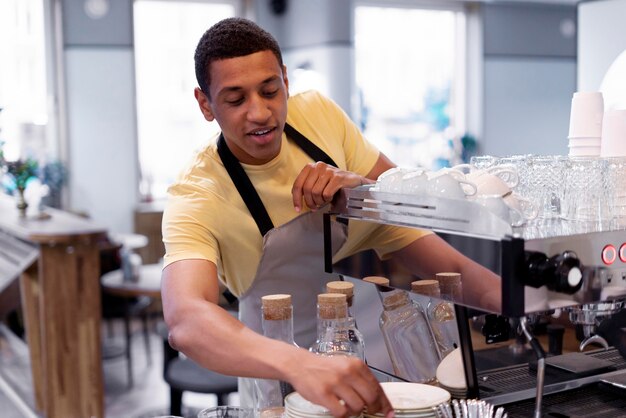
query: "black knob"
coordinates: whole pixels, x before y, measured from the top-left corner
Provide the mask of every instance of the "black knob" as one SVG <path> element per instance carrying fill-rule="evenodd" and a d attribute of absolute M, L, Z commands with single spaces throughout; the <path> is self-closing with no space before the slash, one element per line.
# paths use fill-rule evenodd
<path fill-rule="evenodd" d="M 544 253 L 527 251 L 526 256 L 527 273 L 526 275 L 525 284 L 537 288 L 544 285 L 549 289 L 558 292 L 569 294 L 573 294 L 581 288 L 582 284 L 582 269 L 580 261 L 577 256 L 573 251 L 566 251 L 549 258 Z"/>

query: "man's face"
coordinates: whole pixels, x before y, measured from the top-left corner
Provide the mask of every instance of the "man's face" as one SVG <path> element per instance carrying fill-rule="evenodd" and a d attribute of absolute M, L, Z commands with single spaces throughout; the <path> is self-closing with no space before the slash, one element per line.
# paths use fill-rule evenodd
<path fill-rule="evenodd" d="M 210 100 L 197 88 L 195 94 L 203 114 L 208 121 L 217 120 L 228 146 L 238 160 L 247 164 L 264 164 L 276 157 L 280 151 L 281 139 L 287 113 L 288 83 L 285 66 L 280 66 L 277 59 L 271 51 L 263 51 L 245 56 L 215 61 L 210 64 Z"/>

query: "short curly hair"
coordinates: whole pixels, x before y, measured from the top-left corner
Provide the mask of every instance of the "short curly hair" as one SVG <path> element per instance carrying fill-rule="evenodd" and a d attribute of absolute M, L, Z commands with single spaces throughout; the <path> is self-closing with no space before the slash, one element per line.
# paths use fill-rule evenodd
<path fill-rule="evenodd" d="M 209 66 L 213 61 L 244 56 L 263 51 L 269 50 L 275 55 L 281 67 L 283 63 L 282 56 L 278 43 L 274 37 L 255 23 L 243 18 L 227 18 L 215 24 L 203 34 L 196 48 L 194 57 L 196 78 L 201 90 L 209 96 L 210 77 Z"/>

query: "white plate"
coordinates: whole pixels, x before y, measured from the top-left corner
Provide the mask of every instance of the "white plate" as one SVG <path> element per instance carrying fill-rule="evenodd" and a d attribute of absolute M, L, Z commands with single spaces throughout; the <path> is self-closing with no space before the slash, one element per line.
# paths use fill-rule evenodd
<path fill-rule="evenodd" d="M 285 410 L 287 414 L 294 415 L 319 416 L 332 416 L 329 410 L 328 410 L 322 406 L 315 404 L 305 399 L 298 392 L 293 392 L 285 397 Z"/>
<path fill-rule="evenodd" d="M 449 401 L 451 396 L 449 392 L 441 388 L 425 384 L 402 382 L 383 382 L 381 385 L 393 408 L 398 412 L 404 411 L 427 412 L 427 409 L 442 403 Z"/>
<path fill-rule="evenodd" d="M 441 385 L 456 390 L 466 390 L 467 388 L 464 372 L 464 368 L 460 348 L 456 348 L 447 355 L 440 363 L 436 371 L 436 377 Z"/>

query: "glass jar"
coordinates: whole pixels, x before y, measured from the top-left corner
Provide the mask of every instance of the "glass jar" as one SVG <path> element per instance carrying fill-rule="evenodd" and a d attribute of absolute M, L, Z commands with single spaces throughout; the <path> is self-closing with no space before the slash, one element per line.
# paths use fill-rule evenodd
<path fill-rule="evenodd" d="M 298 347 L 294 340 L 293 325 L 293 310 L 291 296 L 286 294 L 279 294 L 275 295 L 262 296 L 262 323 L 263 335 L 269 338 L 285 342 L 286 343 Z M 284 403 L 284 398 L 295 390 L 289 383 L 283 381 L 267 379 L 255 379 L 256 410 L 263 417 L 273 416 L 282 414 Z"/>
<path fill-rule="evenodd" d="M 381 292 L 383 308 L 379 324 L 396 375 L 410 381 L 420 383 L 429 383 L 435 380 L 436 369 L 439 362 L 439 353 L 424 311 L 421 306 L 411 301 L 405 290 L 387 288 L 391 290 Z"/>
<path fill-rule="evenodd" d="M 356 328 L 354 318 L 348 316 L 347 298 L 345 294 L 335 293 L 326 293 L 318 295 L 317 314 L 317 337 L 315 343 L 310 347 L 310 351 L 317 354 L 327 356 L 335 356 L 340 355 L 357 357 L 364 361 L 364 344 L 362 335 Z"/>
<path fill-rule="evenodd" d="M 439 284 L 438 280 L 421 280 L 411 283 L 412 291 L 423 296 L 430 297 L 426 306 L 426 314 L 434 337 L 436 342 L 440 358 L 442 359 L 459 345 L 459 341 L 458 328 L 453 304 L 441 299 Z"/>

